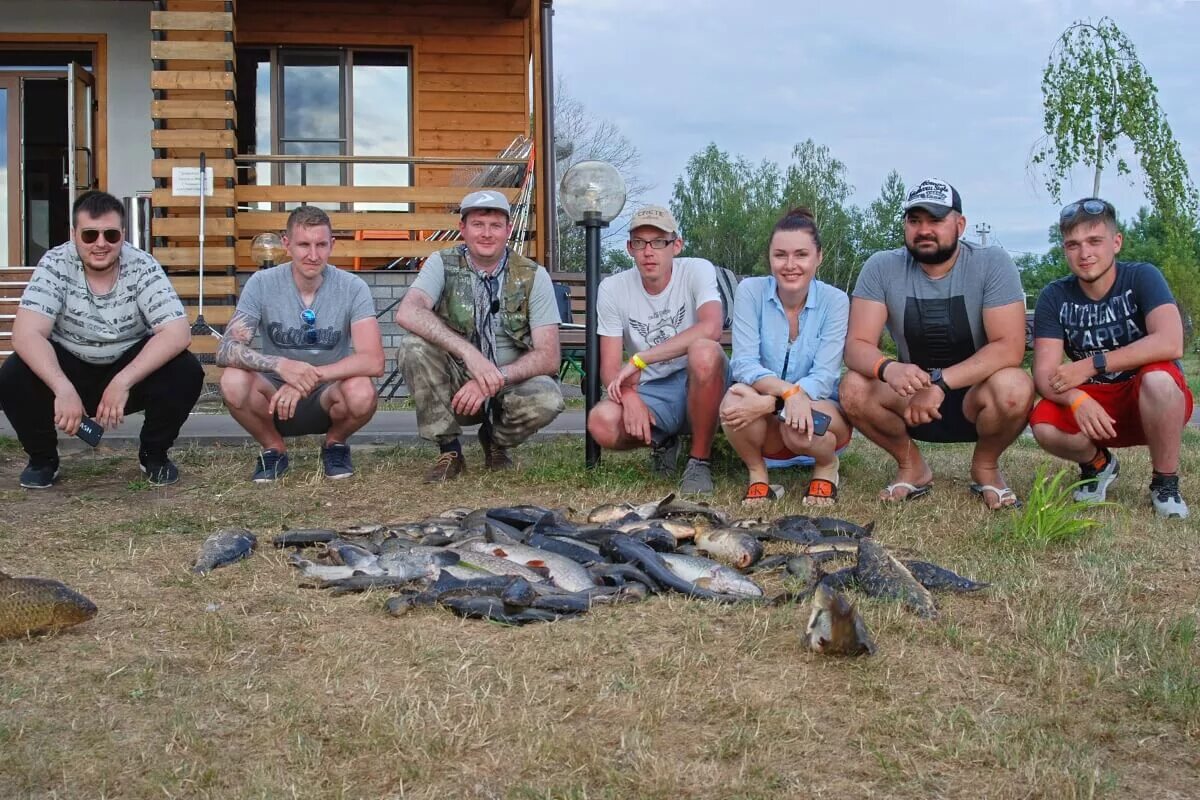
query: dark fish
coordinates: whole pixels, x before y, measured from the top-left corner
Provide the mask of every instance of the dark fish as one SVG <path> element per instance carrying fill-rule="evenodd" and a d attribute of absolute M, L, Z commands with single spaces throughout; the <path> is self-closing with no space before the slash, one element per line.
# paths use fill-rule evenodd
<path fill-rule="evenodd" d="M 845 589 L 857 585 L 858 579 L 856 566 L 850 566 L 825 575 L 820 581 L 826 584 L 831 588 L 837 590 Z"/>
<path fill-rule="evenodd" d="M 785 567 L 791 558 L 793 558 L 793 554 L 789 553 L 783 553 L 765 557 L 744 571 L 749 574 L 768 571 Z"/>
<path fill-rule="evenodd" d="M 529 533 L 527 540 L 527 545 L 566 557 L 584 566 L 590 565 L 604 560 L 598 552 L 578 544 L 571 543 L 561 538 L 535 533 Z"/>
<path fill-rule="evenodd" d="M 365 565 L 374 564 L 377 559 L 378 552 L 351 542 L 341 538 L 337 538 L 328 543 L 326 547 L 330 562 L 336 565 L 344 565 L 360 569 Z"/>
<path fill-rule="evenodd" d="M 533 622 L 545 622 L 554 621 L 570 615 L 537 609 L 529 608 L 514 611 L 509 609 L 500 598 L 483 595 L 471 595 L 458 597 L 451 596 L 440 598 L 438 602 L 462 617 L 484 619 L 508 625 L 521 625 Z"/>
<path fill-rule="evenodd" d="M 825 535 L 834 534 L 848 535 L 856 538 L 871 537 L 874 527 L 873 521 L 864 526 L 845 520 L 827 517 L 819 517 L 813 520 L 818 529 Z"/>
<path fill-rule="evenodd" d="M 856 607 L 843 596 L 823 583 L 816 585 L 812 598 L 812 610 L 803 638 L 805 644 L 813 651 L 821 654 L 850 656 L 869 655 L 875 653 L 875 646 Z"/>
<path fill-rule="evenodd" d="M 377 589 L 388 589 L 408 586 L 412 583 L 411 579 L 403 576 L 381 575 L 364 575 L 359 574 L 339 579 L 323 580 L 318 584 L 318 588 L 330 590 L 331 597 Z"/>
<path fill-rule="evenodd" d="M 98 608 L 89 599 L 59 581 L 34 577 L 12 577 L 0 571 L 0 640 L 8 638 L 53 631 L 79 624 L 95 616 Z"/>
<path fill-rule="evenodd" d="M 276 548 L 291 547 L 301 548 L 321 543 L 327 543 L 338 537 L 337 532 L 327 529 L 295 529 L 284 531 L 273 539 L 273 544 Z"/>
<path fill-rule="evenodd" d="M 589 573 L 598 582 L 623 587 L 631 583 L 641 584 L 655 592 L 661 591 L 660 585 L 643 571 L 632 564 L 626 563 L 615 564 L 611 563 L 597 563 L 589 567 Z"/>
<path fill-rule="evenodd" d="M 499 597 L 508 605 L 517 606 L 529 606 L 539 595 L 533 584 L 519 576 L 490 576 L 468 579 L 459 579 L 444 571 L 427 591 L 438 598 L 450 596 L 487 595 Z"/>
<path fill-rule="evenodd" d="M 198 574 L 205 574 L 219 567 L 247 558 L 256 547 L 257 540 L 254 534 L 244 529 L 222 529 L 209 536 L 202 545 L 192 572 Z"/>
<path fill-rule="evenodd" d="M 929 591 L 917 581 L 909 570 L 876 541 L 870 537 L 859 540 L 858 558 L 856 573 L 859 585 L 870 597 L 898 599 L 922 618 L 935 619 L 938 614 L 933 598 Z"/>
<path fill-rule="evenodd" d="M 365 537 L 385 531 L 385 526 L 380 523 L 359 523 L 339 529 L 339 533 L 346 536 L 350 536 Z"/>
<path fill-rule="evenodd" d="M 985 582 L 978 582 L 959 575 L 948 569 L 928 562 L 911 560 L 900 561 L 924 587 L 932 591 L 945 590 L 962 593 L 976 592 L 989 587 L 992 584 Z"/>
<path fill-rule="evenodd" d="M 673 533 L 661 525 L 654 524 L 644 526 L 628 534 L 633 538 L 646 544 L 656 551 L 662 553 L 667 553 L 675 551 L 678 540 Z"/>
<path fill-rule="evenodd" d="M 715 600 L 721 602 L 737 602 L 745 599 L 733 595 L 723 594 L 704 588 L 679 576 L 667 566 L 662 556 L 647 545 L 622 534 L 617 534 L 612 536 L 603 548 L 605 554 L 616 560 L 635 564 L 658 584 L 674 590 L 690 597 Z"/>
<path fill-rule="evenodd" d="M 716 526 L 725 527 L 729 526 L 730 518 L 726 514 L 706 504 L 682 500 L 671 494 L 658 503 L 650 517 L 659 518 L 665 518 L 673 516 L 688 517 L 700 516 L 706 518 Z"/>
<path fill-rule="evenodd" d="M 590 610 L 593 604 L 593 598 L 586 593 L 563 593 L 565 594 L 546 595 L 535 598 L 529 608 L 564 614 L 575 614 L 584 613 Z"/>

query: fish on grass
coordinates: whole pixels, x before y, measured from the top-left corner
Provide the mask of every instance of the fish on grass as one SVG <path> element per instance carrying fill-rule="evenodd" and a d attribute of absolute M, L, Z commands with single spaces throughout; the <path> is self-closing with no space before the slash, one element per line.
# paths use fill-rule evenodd
<path fill-rule="evenodd" d="M 806 647 L 819 654 L 848 656 L 869 655 L 875 653 L 875 645 L 857 608 L 842 595 L 825 583 L 819 583 L 813 593 L 810 617 L 802 638 Z"/>
<path fill-rule="evenodd" d="M 855 576 L 859 585 L 868 596 L 899 600 L 923 619 L 935 619 L 939 614 L 930 591 L 918 581 L 908 569 L 882 546 L 869 537 L 860 540 Z"/>
<path fill-rule="evenodd" d="M 0 640 L 10 638 L 55 631 L 87 621 L 96 615 L 97 607 L 92 601 L 59 581 L 34 577 L 15 577 L 0 571 Z"/>
<path fill-rule="evenodd" d="M 257 544 L 257 537 L 248 530 L 231 528 L 218 530 L 207 538 L 202 545 L 192 570 L 193 573 L 202 575 L 222 566 L 247 558 L 254 550 Z"/>

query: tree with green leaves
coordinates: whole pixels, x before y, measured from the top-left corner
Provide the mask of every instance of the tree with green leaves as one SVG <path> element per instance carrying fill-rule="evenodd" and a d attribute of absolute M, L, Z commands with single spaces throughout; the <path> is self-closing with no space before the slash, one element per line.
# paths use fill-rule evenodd
<path fill-rule="evenodd" d="M 903 213 L 903 205 L 907 191 L 903 181 L 897 171 L 892 170 L 887 176 L 882 184 L 879 197 L 874 200 L 862 211 L 857 241 L 859 266 L 874 252 L 898 248 L 904 246 Z"/>
<path fill-rule="evenodd" d="M 1118 146 L 1126 140 L 1137 155 L 1154 208 L 1165 217 L 1177 217 L 1189 227 L 1195 224 L 1197 202 L 1186 164 L 1157 98 L 1157 87 L 1137 55 L 1133 42 L 1106 16 L 1097 22 L 1077 21 L 1061 34 L 1051 51 L 1042 79 L 1045 139 L 1036 147 L 1031 161 L 1045 170 L 1047 189 L 1056 202 L 1061 202 L 1063 183 L 1079 164 L 1094 169 L 1093 195 L 1099 196 L 1102 170 L 1114 161 L 1118 174 L 1130 174 L 1130 165 L 1119 155 Z"/>

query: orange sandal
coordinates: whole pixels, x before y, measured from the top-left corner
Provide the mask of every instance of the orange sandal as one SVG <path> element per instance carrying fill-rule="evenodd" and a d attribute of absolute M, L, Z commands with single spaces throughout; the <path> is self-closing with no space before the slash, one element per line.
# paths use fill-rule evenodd
<path fill-rule="evenodd" d="M 828 498 L 836 503 L 838 491 L 838 486 L 828 479 L 820 478 L 813 478 L 809 482 L 804 495 L 804 502 L 809 498 Z"/>
<path fill-rule="evenodd" d="M 762 482 L 754 482 L 749 485 L 742 501 L 742 505 L 756 505 L 774 501 L 780 499 L 784 493 L 784 487 L 781 485 L 773 485 Z"/>

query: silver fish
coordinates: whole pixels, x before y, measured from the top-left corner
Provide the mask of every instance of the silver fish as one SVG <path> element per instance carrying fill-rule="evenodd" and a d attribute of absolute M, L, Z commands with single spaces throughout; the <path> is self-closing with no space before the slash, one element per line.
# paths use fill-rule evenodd
<path fill-rule="evenodd" d="M 595 582 L 585 568 L 570 559 L 545 550 L 515 543 L 492 543 L 475 541 L 466 544 L 465 548 L 477 553 L 484 553 L 504 558 L 527 567 L 546 568 L 555 584 L 568 591 L 576 592 L 595 587 Z"/>
<path fill-rule="evenodd" d="M 730 528 L 701 528 L 695 532 L 695 543 L 698 549 L 731 565 L 738 569 L 745 569 L 757 563 L 762 557 L 764 551 L 762 543 L 755 537 L 743 531 Z"/>
<path fill-rule="evenodd" d="M 664 553 L 659 554 L 670 570 L 681 578 L 710 591 L 742 597 L 760 597 L 764 594 L 762 588 L 752 581 L 731 568 L 706 558 L 675 554 Z"/>

